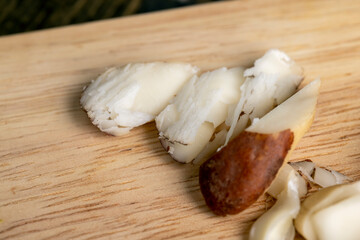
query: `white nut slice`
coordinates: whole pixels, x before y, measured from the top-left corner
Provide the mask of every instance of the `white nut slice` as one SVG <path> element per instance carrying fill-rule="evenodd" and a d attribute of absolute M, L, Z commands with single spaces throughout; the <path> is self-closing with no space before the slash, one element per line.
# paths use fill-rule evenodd
<path fill-rule="evenodd" d="M 282 166 L 279 171 L 276 177 L 269 187 L 266 192 L 270 195 L 275 198 L 278 198 L 278 195 L 288 187 L 289 181 L 295 181 L 297 182 L 299 197 L 304 197 L 307 193 L 307 184 L 303 177 L 301 177 L 299 173 L 288 163 Z M 298 180 L 294 180 L 295 176 Z"/>
<path fill-rule="evenodd" d="M 353 240 L 359 239 L 360 233 L 359 223 L 360 209 L 360 181 L 352 183 L 332 186 L 320 190 L 309 197 L 303 202 L 300 212 L 295 221 L 295 226 L 297 231 L 308 240 L 330 240 L 334 239 Z"/>
<path fill-rule="evenodd" d="M 198 69 L 188 64 L 155 62 L 153 63 L 141 63 L 131 64 L 118 68 L 110 68 L 89 85 L 84 91 L 80 101 L 82 106 L 86 111 L 93 124 L 97 126 L 102 131 L 112 135 L 118 136 L 126 133 L 131 129 L 151 121 L 161 112 L 181 88 L 193 75 L 197 73 Z"/>
<path fill-rule="evenodd" d="M 296 171 L 286 164 L 285 176 L 284 177 L 286 184 L 280 194 L 276 194 L 277 201 L 274 206 L 260 217 L 256 221 L 253 225 L 250 231 L 250 240 L 271 240 L 275 239 L 280 240 L 284 240 L 293 239 L 295 235 L 295 230 L 293 224 L 293 220 L 297 215 L 300 209 L 300 192 L 304 186 L 304 182 L 300 181 L 302 178 L 297 175 Z"/>
<path fill-rule="evenodd" d="M 224 122 L 228 114 L 228 106 L 236 103 L 240 96 L 240 87 L 243 82 L 243 67 L 230 68 L 232 69 L 222 68 L 210 72 L 206 72 L 199 77 L 193 77 L 180 91 L 172 103 L 165 108 L 156 118 L 156 124 L 159 131 L 162 144 L 175 160 L 185 163 L 192 161 L 206 145 L 211 138 L 216 128 Z"/>
<path fill-rule="evenodd" d="M 312 217 L 312 221 L 317 234 L 319 240 L 336 240 L 340 239 L 345 240 L 358 240 L 360 236 L 359 220 L 360 212 L 360 192 L 359 194 L 336 203 L 315 213 Z"/>
<path fill-rule="evenodd" d="M 318 79 L 313 81 L 307 85 L 299 91 L 259 120 L 254 121 L 252 125 L 245 130 L 247 131 L 261 133 L 272 133 L 281 131 L 285 129 L 290 129 L 294 134 L 294 139 L 291 150 L 293 150 L 296 145 L 312 124 L 315 113 L 316 105 L 319 93 L 319 90 L 321 83 L 320 79 Z M 290 156 L 290 153 L 287 155 Z"/>
<path fill-rule="evenodd" d="M 248 122 L 261 117 L 295 93 L 296 89 L 303 79 L 303 72 L 301 68 L 283 52 L 275 49 L 271 49 L 264 54 L 266 55 L 255 61 L 254 67 L 248 69 L 243 73 L 246 78 L 244 83 L 241 87 L 241 97 L 233 111 L 231 112 L 226 120 L 226 124 L 231 127 L 227 134 L 225 145 L 247 127 Z"/>

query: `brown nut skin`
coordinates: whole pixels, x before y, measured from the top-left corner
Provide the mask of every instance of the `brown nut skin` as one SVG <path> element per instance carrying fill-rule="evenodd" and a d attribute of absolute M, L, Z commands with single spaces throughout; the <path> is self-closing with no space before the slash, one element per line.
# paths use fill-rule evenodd
<path fill-rule="evenodd" d="M 229 144 L 200 166 L 199 180 L 201 191 L 209 208 L 216 214 L 224 216 L 228 214 L 236 214 L 244 210 L 257 200 L 265 191 L 270 185 L 282 165 L 287 154 L 291 147 L 295 135 L 288 129 L 281 132 L 272 134 L 264 134 L 249 132 L 243 132 L 229 143 Z"/>

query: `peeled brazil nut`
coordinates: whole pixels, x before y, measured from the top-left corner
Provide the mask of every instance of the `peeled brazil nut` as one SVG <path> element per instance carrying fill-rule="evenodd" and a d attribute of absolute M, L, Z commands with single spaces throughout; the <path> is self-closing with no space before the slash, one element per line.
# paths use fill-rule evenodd
<path fill-rule="evenodd" d="M 199 175 L 200 187 L 207 204 L 214 213 L 218 215 L 236 214 L 245 209 L 257 200 L 270 185 L 282 165 L 287 154 L 291 147 L 294 137 L 293 133 L 288 129 L 278 133 L 270 134 L 263 134 L 251 132 L 243 132 L 229 143 L 229 144 L 211 158 L 201 165 Z"/>

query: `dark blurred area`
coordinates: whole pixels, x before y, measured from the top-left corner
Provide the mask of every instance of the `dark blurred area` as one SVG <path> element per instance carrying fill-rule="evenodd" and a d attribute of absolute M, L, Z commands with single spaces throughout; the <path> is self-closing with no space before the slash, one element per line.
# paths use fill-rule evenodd
<path fill-rule="evenodd" d="M 202 3 L 220 1 L 218 0 L 0 0 L 0 36 L 3 35 L 18 33 L 67 25 L 117 17 L 149 12 L 198 4 Z"/>

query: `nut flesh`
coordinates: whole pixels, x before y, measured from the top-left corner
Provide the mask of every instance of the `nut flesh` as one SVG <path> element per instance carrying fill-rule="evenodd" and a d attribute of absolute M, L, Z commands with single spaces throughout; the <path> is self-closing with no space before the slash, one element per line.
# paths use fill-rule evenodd
<path fill-rule="evenodd" d="M 277 200 L 274 206 L 255 221 L 250 231 L 250 235 L 249 240 L 269 240 L 273 239 L 282 240 L 293 239 L 295 234 L 295 230 L 293 224 L 293 220 L 299 212 L 300 208 L 300 193 L 303 183 L 300 181 L 301 177 L 299 178 L 296 171 L 287 164 L 284 165 L 290 167 L 285 170 L 285 174 L 284 178 L 286 178 L 285 182 L 286 182 L 281 193 L 276 195 Z M 284 168 L 281 170 L 284 171 Z"/>
<path fill-rule="evenodd" d="M 226 123 L 230 128 L 227 134 L 225 145 L 247 127 L 247 123 L 263 116 L 276 106 L 280 104 L 292 95 L 294 94 L 298 86 L 303 81 L 303 72 L 301 68 L 283 52 L 276 49 L 270 49 L 260 58 L 256 60 L 254 65 L 252 68 L 246 69 L 244 73 L 245 81 L 241 88 L 241 97 L 238 102 L 233 111 L 226 120 Z"/>
<path fill-rule="evenodd" d="M 179 162 L 186 163 L 191 162 L 205 147 L 209 142 L 217 127 L 224 122 L 228 114 L 228 110 L 229 106 L 236 103 L 240 96 L 240 87 L 243 82 L 243 68 L 239 67 L 229 69 L 225 68 L 216 69 L 210 72 L 203 73 L 200 77 L 194 77 L 180 90 L 174 100 L 155 118 L 157 129 L 159 130 L 161 142 L 165 149 L 169 146 L 173 149 L 171 154 L 172 158 Z"/>
<path fill-rule="evenodd" d="M 319 239 L 317 233 L 319 230 L 316 224 L 313 224 L 313 219 L 316 215 L 316 214 L 337 204 L 347 199 L 360 195 L 360 181 L 359 181 L 348 184 L 336 185 L 322 189 L 309 197 L 302 203 L 301 208 L 299 214 L 295 220 L 295 226 L 297 231 L 308 240 L 315 240 Z M 358 225 L 358 221 L 348 221 L 350 218 L 346 218 L 341 221 L 346 221 L 349 226 L 354 223 Z M 356 225 L 353 230 L 359 229 Z M 360 235 L 356 235 L 353 239 L 355 239 Z"/>
<path fill-rule="evenodd" d="M 155 63 L 140 63 L 130 64 L 117 68 L 111 68 L 102 74 L 85 89 L 82 95 L 80 102 L 83 108 L 87 113 L 93 124 L 102 131 L 112 135 L 119 136 L 127 133 L 133 128 L 154 120 L 155 116 L 164 108 L 184 84 L 187 81 L 199 70 L 189 64 L 175 63 L 153 62 Z"/>

